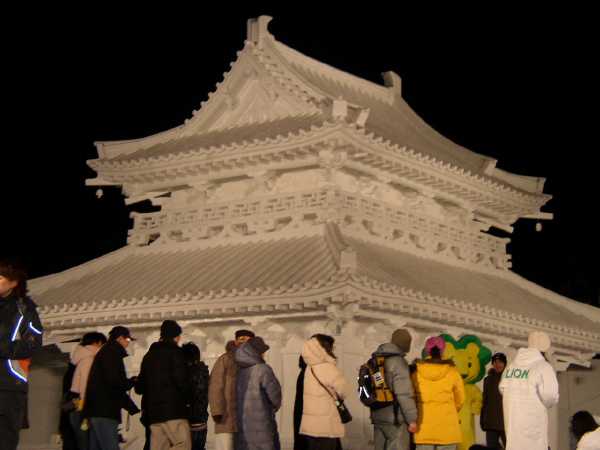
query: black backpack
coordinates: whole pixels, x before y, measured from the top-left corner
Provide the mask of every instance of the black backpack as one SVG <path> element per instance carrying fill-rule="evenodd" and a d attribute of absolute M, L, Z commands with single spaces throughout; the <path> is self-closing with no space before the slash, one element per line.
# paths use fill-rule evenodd
<path fill-rule="evenodd" d="M 360 401 L 366 406 L 372 409 L 380 409 L 394 404 L 395 400 L 393 392 L 387 385 L 385 378 L 385 367 L 384 369 L 385 358 L 382 356 L 371 355 L 373 356 L 359 368 L 358 379 L 358 393 Z"/>

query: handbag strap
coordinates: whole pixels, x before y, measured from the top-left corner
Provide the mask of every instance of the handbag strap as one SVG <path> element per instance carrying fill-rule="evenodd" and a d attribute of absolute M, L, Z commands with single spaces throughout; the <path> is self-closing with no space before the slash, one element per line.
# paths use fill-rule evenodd
<path fill-rule="evenodd" d="M 337 395 L 337 393 L 333 394 L 331 392 L 320 380 L 316 375 L 311 365 L 310 369 L 313 376 L 325 391 L 337 402 L 339 402 L 339 398 Z"/>

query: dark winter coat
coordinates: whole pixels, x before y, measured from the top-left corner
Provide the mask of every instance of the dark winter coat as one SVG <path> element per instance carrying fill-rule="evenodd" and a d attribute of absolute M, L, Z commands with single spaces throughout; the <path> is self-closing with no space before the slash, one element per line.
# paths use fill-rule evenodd
<path fill-rule="evenodd" d="M 502 377 L 502 373 L 498 373 L 495 369 L 491 368 L 484 380 L 483 399 L 482 407 L 480 417 L 480 424 L 483 431 L 504 431 L 503 403 L 503 399 L 498 387 Z"/>
<path fill-rule="evenodd" d="M 10 295 L 6 298 L 0 298 L 0 390 L 27 392 L 30 359 L 35 351 L 42 346 L 42 326 L 37 312 L 35 303 L 27 297 L 20 298 L 15 295 Z"/>
<path fill-rule="evenodd" d="M 384 357 L 384 371 L 385 381 L 387 385 L 392 391 L 395 397 L 396 403 L 387 407 L 375 410 L 371 410 L 371 421 L 375 424 L 400 424 L 417 422 L 417 409 L 414 390 L 410 376 L 408 365 L 404 357 L 405 353 L 396 345 L 392 343 L 386 343 L 379 346 L 374 355 Z"/>
<path fill-rule="evenodd" d="M 191 389 L 189 416 L 189 420 L 190 424 L 206 423 L 208 419 L 208 402 L 209 372 L 208 367 L 204 362 L 200 361 L 197 364 L 188 365 L 188 369 Z"/>
<path fill-rule="evenodd" d="M 144 417 L 147 424 L 160 423 L 178 419 L 188 419 L 189 413 L 187 405 L 191 396 L 191 385 L 182 349 L 173 340 L 154 342 L 142 360 L 141 368 L 135 388 L 136 392 L 144 397 Z"/>
<path fill-rule="evenodd" d="M 271 367 L 265 363 L 263 359 L 249 343 L 245 343 L 235 352 L 235 361 L 239 367 L 237 378 L 237 406 L 238 432 L 236 436 L 236 450 L 280 450 L 280 445 L 275 414 L 281 405 L 282 398 L 281 387 Z"/>
<path fill-rule="evenodd" d="M 125 409 L 133 414 L 138 412 L 127 393 L 133 386 L 135 380 L 127 378 L 123 359 L 128 355 L 125 349 L 116 341 L 110 341 L 98 351 L 91 367 L 86 390 L 86 397 L 82 413 L 83 417 L 103 417 L 121 421 L 121 408 Z"/>
<path fill-rule="evenodd" d="M 222 417 L 219 422 L 215 421 L 215 433 L 232 433 L 237 431 L 236 404 L 236 380 L 238 368 L 235 362 L 234 357 L 237 348 L 234 341 L 229 341 L 226 346 L 226 352 L 218 358 L 214 365 L 210 374 L 209 391 L 209 397 L 210 413 L 213 417 L 218 416 Z"/>

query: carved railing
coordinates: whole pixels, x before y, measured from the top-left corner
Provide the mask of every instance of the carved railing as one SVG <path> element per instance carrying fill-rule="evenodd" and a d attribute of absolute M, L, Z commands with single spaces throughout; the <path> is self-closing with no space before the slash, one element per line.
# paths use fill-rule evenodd
<path fill-rule="evenodd" d="M 157 239 L 164 242 L 200 239 L 236 237 L 264 232 L 278 231 L 288 227 L 292 229 L 332 221 L 349 230 L 400 245 L 407 246 L 442 257 L 504 269 L 510 267 L 509 257 L 506 253 L 506 240 L 475 230 L 472 224 L 466 225 L 439 220 L 425 215 L 416 210 L 406 209 L 354 193 L 349 193 L 336 188 L 323 188 L 314 190 L 258 197 L 221 203 L 208 204 L 181 210 L 168 210 L 154 213 L 132 214 L 134 226 L 129 235 L 129 244 L 145 245 Z"/>

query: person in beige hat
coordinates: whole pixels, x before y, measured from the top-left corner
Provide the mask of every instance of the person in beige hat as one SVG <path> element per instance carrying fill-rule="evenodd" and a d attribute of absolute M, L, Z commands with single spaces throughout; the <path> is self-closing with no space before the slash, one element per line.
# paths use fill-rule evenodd
<path fill-rule="evenodd" d="M 506 450 L 548 450 L 548 419 L 547 410 L 558 403 L 559 393 L 557 377 L 551 365 L 547 362 L 542 354 L 550 349 L 551 345 L 550 337 L 546 333 L 539 331 L 534 331 L 529 334 L 528 341 L 528 347 L 519 349 L 515 358 L 505 370 L 500 383 L 499 389 L 503 396 L 503 404 L 506 439 Z"/>

